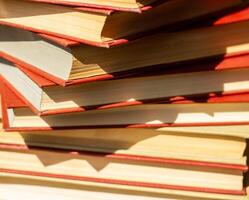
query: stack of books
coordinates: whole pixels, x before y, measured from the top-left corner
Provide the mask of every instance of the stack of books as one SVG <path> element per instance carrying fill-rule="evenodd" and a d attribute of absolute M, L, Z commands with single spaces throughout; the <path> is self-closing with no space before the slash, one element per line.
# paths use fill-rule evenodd
<path fill-rule="evenodd" d="M 2 117 L 0 135 L 0 192 L 2 200 L 27 199 L 58 199 L 121 200 L 246 200 L 249 191 L 247 177 L 248 164 L 247 160 L 248 150 L 247 139 L 249 135 L 249 1 L 241 0 L 102 0 L 0 0 L 0 84 Z"/>

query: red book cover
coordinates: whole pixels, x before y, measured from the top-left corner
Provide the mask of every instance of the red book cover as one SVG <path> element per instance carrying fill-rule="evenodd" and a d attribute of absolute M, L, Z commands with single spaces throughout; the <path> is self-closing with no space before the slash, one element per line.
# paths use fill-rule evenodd
<path fill-rule="evenodd" d="M 76 41 L 71 40 L 63 38 L 56 37 L 56 36 L 44 34 L 42 33 L 38 33 L 36 34 L 46 39 L 56 43 L 64 47 L 77 46 L 81 44 L 82 43 L 80 43 Z"/>
<path fill-rule="evenodd" d="M 217 19 L 214 23 L 214 25 L 218 25 L 223 24 L 231 23 L 240 21 L 249 20 L 249 7 L 247 7 L 243 9 L 236 12 L 231 13 Z"/>
<path fill-rule="evenodd" d="M 141 162 L 152 163 L 168 164 L 172 164 L 182 166 L 195 166 L 208 168 L 212 169 L 216 169 L 218 168 L 223 169 L 227 169 L 238 170 L 244 172 L 248 171 L 248 167 L 244 165 L 232 164 L 228 164 L 209 162 L 196 161 L 176 159 L 165 158 L 144 156 L 130 155 L 126 154 L 100 153 L 93 152 L 75 151 L 66 150 L 54 148 L 35 147 L 23 145 L 7 144 L 0 144 L 0 148 L 9 150 L 20 151 L 39 150 L 43 150 L 55 152 L 59 152 L 67 154 L 80 155 L 89 155 L 99 157 L 103 157 L 107 158 L 111 160 L 121 160 Z M 121 185 L 128 185 L 132 186 L 154 188 L 165 189 L 180 190 L 200 192 L 213 193 L 221 194 L 246 195 L 246 189 L 240 190 L 234 190 L 222 189 L 210 188 L 196 187 L 176 185 L 163 184 L 143 182 L 133 181 L 129 181 L 116 179 L 98 178 L 89 177 L 77 176 L 66 175 L 58 173 L 46 173 L 35 171 L 26 170 L 12 169 L 0 168 L 0 172 L 15 174 L 22 174 L 34 176 L 41 176 L 46 177 L 57 178 L 67 180 L 75 180 L 87 182 L 98 183 L 114 184 Z"/>

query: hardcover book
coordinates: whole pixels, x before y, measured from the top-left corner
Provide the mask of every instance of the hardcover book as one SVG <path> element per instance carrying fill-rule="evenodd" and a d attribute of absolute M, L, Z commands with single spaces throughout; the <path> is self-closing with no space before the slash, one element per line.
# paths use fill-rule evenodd
<path fill-rule="evenodd" d="M 131 39 L 136 38 L 145 33 L 159 28 L 163 26 L 171 26 L 177 23 L 195 19 L 197 17 L 204 16 L 235 7 L 242 5 L 244 1 L 238 0 L 223 0 L 218 2 L 213 0 L 208 2 L 202 1 L 192 1 L 193 6 L 188 8 L 184 13 L 182 7 L 190 1 L 182 0 L 164 1 L 160 4 L 153 7 L 142 10 L 142 13 L 122 12 L 118 12 L 108 9 L 102 9 L 82 7 L 70 7 L 36 2 L 13 0 L 0 0 L 0 7 L 4 8 L 0 13 L 0 24 L 5 24 L 32 31 L 43 33 L 73 40 L 83 43 L 100 47 L 108 47 L 121 44 L 126 43 Z M 181 10 L 181 15 L 176 14 Z M 25 7 L 25 13 L 23 10 Z"/>
<path fill-rule="evenodd" d="M 56 115 L 38 116 L 32 112 L 26 104 L 13 93 L 9 90 L 3 89 L 2 102 L 3 124 L 5 129 L 9 131 L 14 130 L 45 130 L 62 129 L 85 128 L 117 127 L 136 128 L 153 128 L 175 126 L 190 126 L 225 125 L 238 125 L 249 124 L 249 109 L 248 98 L 241 98 L 243 101 L 236 101 L 232 98 L 225 101 L 226 98 L 216 99 L 215 102 L 207 103 L 176 103 L 170 104 L 166 103 L 158 104 L 148 104 L 100 110 L 93 110 L 86 112 L 69 113 Z"/>

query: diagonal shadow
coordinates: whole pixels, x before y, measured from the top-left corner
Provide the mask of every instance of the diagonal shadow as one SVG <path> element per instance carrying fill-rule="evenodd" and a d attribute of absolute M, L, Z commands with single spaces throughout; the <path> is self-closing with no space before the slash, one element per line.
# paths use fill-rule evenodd
<path fill-rule="evenodd" d="M 238 175 L 242 172 L 238 170 L 233 170 L 221 168 L 200 166 L 196 165 L 182 164 L 176 164 L 160 162 L 149 162 L 142 159 L 129 159 L 114 157 L 111 156 L 111 154 L 91 152 L 81 151 L 74 152 L 61 149 L 40 147 L 30 147 L 30 145 L 27 149 L 19 150 L 12 149 L 8 148 L 8 149 L 3 148 L 2 150 L 10 152 L 14 152 L 22 154 L 34 155 L 42 164 L 44 168 L 48 168 L 54 165 L 62 165 L 64 169 L 68 169 L 69 165 L 63 165 L 64 162 L 74 161 L 73 168 L 70 167 L 70 169 L 79 169 L 79 166 L 83 167 L 83 172 L 87 162 L 97 173 L 101 174 L 101 170 L 108 170 L 109 165 L 115 164 L 122 165 L 131 165 L 144 167 L 147 166 L 159 168 L 166 168 L 178 170 L 206 172 L 222 174 L 229 174 Z M 76 164 L 76 160 L 78 163 L 78 168 Z M 58 171 L 59 175 L 61 173 Z"/>

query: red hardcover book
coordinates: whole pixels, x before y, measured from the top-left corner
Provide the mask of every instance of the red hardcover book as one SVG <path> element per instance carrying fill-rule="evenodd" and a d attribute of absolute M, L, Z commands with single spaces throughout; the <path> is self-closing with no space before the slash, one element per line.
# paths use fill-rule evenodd
<path fill-rule="evenodd" d="M 51 149 L 47 148 L 33 147 L 22 145 L 10 145 L 0 144 L 0 148 L 7 153 L 9 149 L 13 154 L 15 151 L 20 154 L 23 154 L 23 159 L 25 156 L 25 154 L 37 154 L 38 159 L 40 158 L 42 162 L 46 162 L 39 155 L 53 154 L 58 158 L 62 154 L 64 154 L 64 160 L 68 154 L 72 160 L 73 157 L 75 160 L 80 159 L 93 158 L 96 163 L 98 159 L 104 159 L 108 161 L 108 163 L 113 163 L 111 162 L 119 163 L 119 162 L 136 165 L 140 163 L 150 166 L 164 165 L 165 168 L 169 166 L 175 166 L 179 169 L 183 169 L 187 166 L 189 170 L 198 170 L 202 171 L 203 169 L 207 170 L 218 171 L 223 170 L 228 173 L 234 170 L 237 173 L 242 173 L 247 171 L 248 167 L 243 165 L 225 164 L 209 162 L 205 162 L 186 160 L 171 159 L 156 157 L 141 156 L 120 154 L 110 154 L 90 152 L 80 152 L 58 149 Z M 57 178 L 67 180 L 76 180 L 85 182 L 113 184 L 120 185 L 126 185 L 139 187 L 143 187 L 163 189 L 182 190 L 200 192 L 223 194 L 245 195 L 246 193 L 245 189 L 239 190 L 223 189 L 211 187 L 201 187 L 181 185 L 175 185 L 151 182 L 151 179 L 147 182 L 128 180 L 106 178 L 102 178 L 78 175 L 72 175 L 68 171 L 66 175 L 59 172 L 53 173 L 37 171 L 33 171 L 29 169 L 23 169 L 15 168 L 15 166 L 12 166 L 9 168 L 0 167 L 1 172 L 16 174 L 24 174 L 34 176 L 41 176 L 53 178 Z M 44 165 L 44 170 L 46 167 Z M 49 156 L 43 157 L 45 158 Z"/>
<path fill-rule="evenodd" d="M 105 19 L 113 14 L 114 10 L 100 9 L 91 8 L 83 7 L 65 7 L 57 5 L 48 5 L 40 3 L 23 2 L 12 0 L 10 1 L 1 1 L 1 7 L 5 7 L 5 10 L 8 15 L 0 16 L 0 25 L 6 25 L 42 34 L 65 39 L 69 41 L 73 41 L 77 43 L 83 43 L 88 45 L 92 45 L 98 47 L 103 47 L 108 48 L 112 46 L 124 44 L 128 42 L 128 40 L 123 38 L 115 39 L 107 41 L 102 41 L 102 39 L 97 36 L 97 32 L 99 28 L 96 28 L 96 34 L 94 28 L 92 33 L 85 33 L 88 29 L 91 30 L 91 28 L 87 27 L 82 24 L 89 24 L 87 21 L 83 22 L 83 18 L 93 18 L 90 24 L 94 23 L 94 17 L 98 16 L 103 17 L 102 23 L 104 23 Z M 56 11 L 61 9 L 61 14 L 60 18 L 63 19 L 60 24 L 55 25 L 64 29 L 51 29 L 45 25 L 50 21 L 54 20 L 49 18 L 44 17 L 46 11 L 43 15 L 41 11 L 46 9 L 46 8 L 51 10 L 51 14 Z M 40 13 L 41 20 L 46 22 L 46 24 L 36 24 L 22 22 L 22 18 L 29 16 L 28 12 L 34 9 Z M 72 29 L 76 29 L 73 24 L 69 23 L 63 23 L 63 20 L 74 21 L 78 20 L 76 16 L 71 16 L 63 13 L 75 13 L 73 12 L 80 14 L 81 21 L 81 26 L 85 27 L 78 33 L 72 34 L 73 33 Z M 26 12 L 23 17 L 20 16 L 21 21 L 14 21 L 10 20 L 12 13 L 21 12 L 17 10 L 22 10 L 23 7 L 26 7 Z M 92 38 L 88 38 L 87 34 L 95 34 L 96 36 Z M 31 19 L 31 20 L 39 21 L 39 19 Z M 66 31 L 62 31 L 68 29 L 72 32 Z M 59 22 L 54 21 L 55 24 Z M 60 20 L 59 18 L 56 20 Z M 90 16 L 83 16 L 88 15 Z M 63 24 L 64 26 L 60 25 Z"/>
<path fill-rule="evenodd" d="M 2 111 L 4 128 L 8 131 L 44 130 L 63 129 L 86 128 L 118 127 L 133 128 L 165 127 L 170 126 L 197 126 L 220 125 L 236 125 L 249 124 L 249 97 L 248 93 L 236 94 L 229 94 L 220 96 L 210 94 L 209 98 L 195 99 L 187 99 L 183 97 L 177 97 L 168 101 L 163 102 L 159 104 L 148 104 L 118 108 L 95 110 L 86 112 L 70 113 L 55 115 L 44 116 L 40 117 L 36 115 L 29 109 L 27 105 L 12 92 L 4 87 L 2 98 Z"/>
<path fill-rule="evenodd" d="M 0 5 L 5 9 L 4 15 L 0 15 L 0 24 L 12 26 L 40 33 L 46 34 L 71 40 L 82 43 L 99 47 L 109 47 L 127 43 L 129 40 L 133 40 L 153 30 L 156 30 L 165 26 L 170 26 L 190 20 L 196 19 L 197 17 L 204 16 L 228 9 L 232 7 L 237 7 L 244 3 L 240 0 L 228 0 L 220 2 L 212 1 L 207 3 L 205 2 L 193 2 L 195 5 L 179 16 L 172 18 L 172 14 L 178 13 L 178 12 L 186 2 L 184 0 L 166 1 L 161 1 L 141 9 L 141 13 L 119 12 L 109 9 L 85 7 L 69 7 L 52 4 L 36 3 L 27 1 L 9 0 L 7 1 L 2 1 Z M 18 14 L 18 18 L 13 18 L 13 13 Z M 25 12 L 22 11 L 25 6 Z M 152 20 L 157 17 L 156 21 Z M 63 23 L 66 21 L 70 23 Z"/>
<path fill-rule="evenodd" d="M 213 25 L 219 25 L 223 24 L 236 22 L 240 21 L 247 20 L 249 19 L 249 8 L 245 8 L 241 10 L 240 8 L 238 11 L 228 12 L 228 14 L 219 17 L 214 21 Z M 76 41 L 51 35 L 40 33 L 37 32 L 38 35 L 59 44 L 65 47 L 74 46 L 80 45 L 80 43 Z M 52 0 L 31 0 L 34 1 L 49 2 L 53 3 Z"/>

